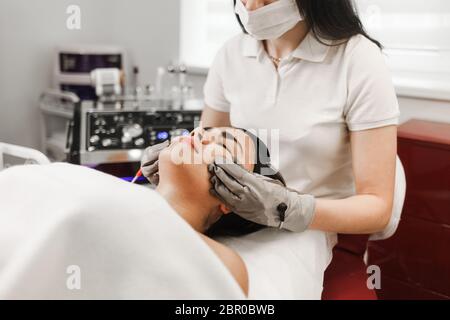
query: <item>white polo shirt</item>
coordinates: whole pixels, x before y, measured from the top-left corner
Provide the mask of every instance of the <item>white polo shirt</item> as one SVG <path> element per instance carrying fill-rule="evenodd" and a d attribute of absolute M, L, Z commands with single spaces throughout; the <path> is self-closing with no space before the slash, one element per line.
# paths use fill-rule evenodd
<path fill-rule="evenodd" d="M 279 129 L 279 152 L 270 145 L 273 141 L 266 141 L 272 149 L 271 160 L 280 170 L 287 182 L 288 186 L 302 192 L 325 198 L 336 199 L 348 197 L 355 193 L 350 144 L 350 131 L 357 131 L 398 124 L 399 108 L 391 77 L 380 49 L 368 39 L 360 35 L 354 36 L 346 43 L 331 47 L 321 43 L 310 33 L 290 56 L 282 61 L 277 71 L 265 50 L 262 43 L 245 34 L 241 34 L 228 41 L 218 53 L 210 69 L 204 89 L 205 104 L 216 111 L 229 112 L 232 126 L 248 129 Z"/>

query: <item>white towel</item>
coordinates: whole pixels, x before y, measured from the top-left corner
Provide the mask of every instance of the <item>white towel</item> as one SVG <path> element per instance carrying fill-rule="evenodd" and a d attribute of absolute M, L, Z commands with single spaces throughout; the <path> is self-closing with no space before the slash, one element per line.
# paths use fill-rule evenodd
<path fill-rule="evenodd" d="M 221 261 L 190 226 L 176 214 L 168 204 L 154 191 L 87 168 L 65 164 L 53 164 L 42 166 L 29 165 L 11 168 L 0 172 L 0 299 L 239 299 L 244 298 L 242 291 Z M 81 289 L 76 288 L 81 283 Z"/>

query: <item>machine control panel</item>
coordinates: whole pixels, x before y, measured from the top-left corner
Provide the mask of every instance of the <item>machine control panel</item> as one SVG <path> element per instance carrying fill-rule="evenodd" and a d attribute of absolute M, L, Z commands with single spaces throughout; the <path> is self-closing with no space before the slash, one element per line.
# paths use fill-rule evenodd
<path fill-rule="evenodd" d="M 169 110 L 152 112 L 144 111 L 92 111 L 87 114 L 86 150 L 89 152 L 101 150 L 134 149 L 142 149 L 148 146 L 163 142 L 177 136 L 188 135 L 198 124 L 200 120 L 201 111 L 184 110 L 170 111 Z"/>

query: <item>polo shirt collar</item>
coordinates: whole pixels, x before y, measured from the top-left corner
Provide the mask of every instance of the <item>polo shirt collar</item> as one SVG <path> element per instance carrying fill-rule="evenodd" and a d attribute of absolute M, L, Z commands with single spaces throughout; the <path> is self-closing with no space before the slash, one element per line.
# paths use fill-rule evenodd
<path fill-rule="evenodd" d="M 263 53 L 264 49 L 262 41 L 259 41 L 247 34 L 245 34 L 244 39 L 243 47 L 242 48 L 242 52 L 243 56 L 248 57 L 256 57 L 260 59 Z"/>
<path fill-rule="evenodd" d="M 310 31 L 305 38 L 296 49 L 292 52 L 292 56 L 296 58 L 308 61 L 315 62 L 319 63 L 324 61 L 329 51 L 332 42 L 327 40 L 322 39 L 318 40 L 311 31 Z"/>
<path fill-rule="evenodd" d="M 291 54 L 292 57 L 307 61 L 320 63 L 324 61 L 329 51 L 331 42 L 332 41 L 321 39 L 321 42 L 317 40 L 311 31 L 310 31 L 305 38 L 295 50 Z M 262 42 L 255 39 L 249 35 L 245 35 L 243 49 L 242 54 L 247 57 L 256 57 L 259 61 L 264 53 L 264 48 Z"/>

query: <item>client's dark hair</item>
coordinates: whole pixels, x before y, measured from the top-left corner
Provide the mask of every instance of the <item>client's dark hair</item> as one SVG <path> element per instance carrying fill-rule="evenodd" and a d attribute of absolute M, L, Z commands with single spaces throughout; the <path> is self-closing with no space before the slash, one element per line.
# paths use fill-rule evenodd
<path fill-rule="evenodd" d="M 211 237 L 226 236 L 240 236 L 252 233 L 260 230 L 266 227 L 266 226 L 249 221 L 232 212 L 223 216 L 207 230 L 206 234 Z M 269 151 L 265 143 L 259 139 L 256 135 L 244 129 L 239 129 L 246 133 L 251 138 L 256 149 L 254 167 L 253 172 L 260 174 L 272 179 L 279 181 L 282 185 L 286 186 L 285 181 L 280 172 L 276 171 L 271 164 Z"/>

